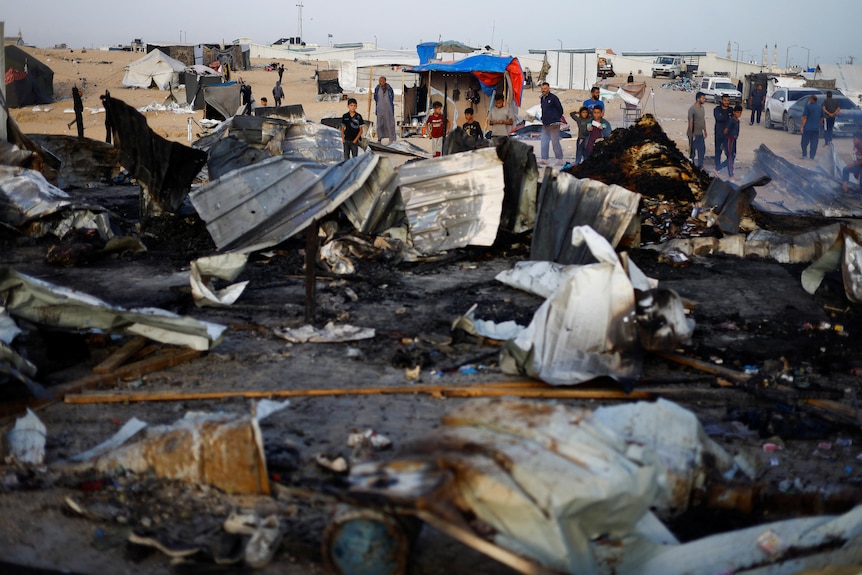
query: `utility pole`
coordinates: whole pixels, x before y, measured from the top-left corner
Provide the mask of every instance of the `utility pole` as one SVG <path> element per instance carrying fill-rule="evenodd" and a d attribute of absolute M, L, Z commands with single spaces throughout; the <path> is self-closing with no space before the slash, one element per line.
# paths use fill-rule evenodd
<path fill-rule="evenodd" d="M 302 0 L 299 0 L 298 4 L 295 5 L 298 7 L 298 38 L 297 43 L 301 45 L 303 32 L 302 29 L 302 11 L 303 5 Z"/>

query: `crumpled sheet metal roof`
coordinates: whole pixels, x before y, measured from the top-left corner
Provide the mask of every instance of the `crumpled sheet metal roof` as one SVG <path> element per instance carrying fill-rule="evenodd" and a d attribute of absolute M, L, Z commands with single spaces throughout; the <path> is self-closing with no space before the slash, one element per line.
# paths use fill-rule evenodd
<path fill-rule="evenodd" d="M 33 170 L 5 165 L 0 165 L 0 222 L 14 226 L 19 226 L 31 221 L 54 213 L 73 204 L 73 200 L 66 192 L 47 182 L 42 174 Z"/>
<path fill-rule="evenodd" d="M 771 182 L 758 188 L 757 194 L 752 203 L 759 210 L 766 213 L 781 215 L 840 217 L 862 217 L 862 198 L 857 194 L 847 194 L 842 191 L 840 181 L 826 174 L 824 170 L 812 170 L 797 166 L 778 156 L 762 144 L 755 152 L 752 170 L 762 172 L 771 178 Z"/>
<path fill-rule="evenodd" d="M 573 228 L 587 224 L 608 241 L 614 248 L 618 245 L 637 212 L 641 195 L 614 184 L 609 185 L 593 179 L 579 179 L 564 172 L 543 179 L 539 195 L 538 213 L 531 248 L 530 260 L 553 261 L 565 264 L 578 264 L 590 262 L 587 244 L 575 245 L 571 242 Z"/>
<path fill-rule="evenodd" d="M 219 342 L 226 327 L 216 324 L 181 316 L 156 308 L 127 309 L 111 305 L 91 295 L 62 287 L 19 273 L 8 267 L 1 267 L 0 272 L 0 293 L 11 316 L 23 318 L 38 325 L 69 330 L 81 330 L 100 329 L 114 333 L 124 333 L 140 335 L 159 342 L 179 345 L 201 351 L 211 349 Z"/>
<path fill-rule="evenodd" d="M 219 250 L 253 251 L 274 245 L 301 231 L 314 219 L 331 213 L 358 189 L 374 171 L 380 158 L 372 154 L 363 154 L 317 173 L 284 157 L 274 157 L 241 169 L 235 170 L 191 193 L 190 200 L 202 219 Z"/>
<path fill-rule="evenodd" d="M 495 241 L 500 221 L 504 192 L 503 164 L 493 147 L 406 164 L 400 167 L 398 173 L 398 185 L 404 202 L 414 249 L 421 254 L 428 255 L 469 245 L 490 246 Z"/>

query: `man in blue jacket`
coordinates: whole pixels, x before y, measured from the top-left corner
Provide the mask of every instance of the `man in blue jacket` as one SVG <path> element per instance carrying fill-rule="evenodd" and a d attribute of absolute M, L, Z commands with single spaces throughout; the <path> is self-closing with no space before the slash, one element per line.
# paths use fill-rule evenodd
<path fill-rule="evenodd" d="M 714 128 L 715 166 L 716 171 L 720 170 L 722 165 L 721 157 L 723 152 L 726 154 L 726 139 L 724 132 L 733 113 L 733 109 L 730 105 L 730 100 L 728 95 L 722 95 L 720 99 L 720 104 L 713 109 L 715 123 Z"/>
<path fill-rule="evenodd" d="M 540 100 L 541 110 L 542 128 L 540 144 L 541 146 L 541 160 L 546 162 L 549 158 L 549 141 L 553 144 L 554 153 L 557 160 L 563 160 L 562 148 L 560 142 L 560 126 L 563 114 L 563 107 L 558 97 L 550 92 L 550 87 L 548 81 L 541 84 L 541 95 Z"/>
<path fill-rule="evenodd" d="M 812 94 L 808 99 L 808 103 L 804 107 L 802 116 L 801 125 L 802 137 L 801 139 L 802 159 L 806 159 L 806 150 L 808 150 L 810 159 L 814 160 L 818 146 L 820 129 L 823 119 L 822 106 L 817 104 L 817 96 Z"/>

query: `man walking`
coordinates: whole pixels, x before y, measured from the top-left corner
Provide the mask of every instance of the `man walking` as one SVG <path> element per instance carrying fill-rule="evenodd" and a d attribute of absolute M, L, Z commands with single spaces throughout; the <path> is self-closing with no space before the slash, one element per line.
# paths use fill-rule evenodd
<path fill-rule="evenodd" d="M 703 105 L 706 101 L 706 95 L 702 92 L 697 92 L 695 102 L 688 110 L 688 137 L 690 144 L 690 159 L 698 168 L 703 168 L 705 153 L 705 139 L 707 136 L 707 131 L 705 119 L 705 110 Z"/>
<path fill-rule="evenodd" d="M 722 160 L 722 152 L 725 151 L 726 138 L 724 132 L 729 120 L 733 113 L 733 109 L 730 106 L 730 101 L 729 96 L 723 95 L 720 99 L 720 105 L 715 107 L 713 111 L 715 123 L 714 128 L 715 164 L 715 171 L 721 170 Z"/>
<path fill-rule="evenodd" d="M 757 84 L 755 89 L 751 94 L 749 100 L 749 106 L 751 110 L 750 125 L 752 125 L 756 122 L 759 126 L 761 118 L 761 115 L 765 105 L 766 97 L 766 93 L 761 84 Z"/>
<path fill-rule="evenodd" d="M 801 139 L 802 159 L 806 159 L 806 150 L 808 150 L 809 158 L 813 160 L 817 151 L 819 140 L 819 133 L 823 119 L 823 106 L 817 104 L 817 96 L 813 94 L 809 96 L 808 101 L 804 108 L 801 123 L 802 138 Z"/>
<path fill-rule="evenodd" d="M 550 92 L 550 87 L 548 82 L 543 82 L 541 86 L 541 95 L 540 100 L 542 120 L 542 128 L 540 144 L 541 148 L 541 160 L 547 162 L 549 158 L 549 143 L 552 143 L 556 160 L 562 160 L 563 156 L 562 149 L 560 142 L 560 125 L 563 114 L 563 107 L 558 97 L 554 94 Z"/>

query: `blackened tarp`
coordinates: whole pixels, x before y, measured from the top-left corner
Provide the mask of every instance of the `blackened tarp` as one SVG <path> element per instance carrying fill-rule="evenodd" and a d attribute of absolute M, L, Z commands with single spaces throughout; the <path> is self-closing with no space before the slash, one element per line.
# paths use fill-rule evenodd
<path fill-rule="evenodd" d="M 211 119 L 225 120 L 235 115 L 241 103 L 240 86 L 237 82 L 228 82 L 223 84 L 203 85 L 203 98 L 205 105 L 205 109 L 204 118 Z"/>
<path fill-rule="evenodd" d="M 148 126 L 144 115 L 122 101 L 108 96 L 103 96 L 102 100 L 106 111 L 110 118 L 114 144 L 120 151 L 121 163 L 148 192 L 152 198 L 161 208 L 170 212 L 176 212 L 190 189 L 191 183 L 200 171 L 207 159 L 206 153 L 165 139 L 152 131 Z"/>
<path fill-rule="evenodd" d="M 200 76 L 187 70 L 184 74 L 184 83 L 186 87 L 186 102 L 192 105 L 193 110 L 202 110 L 205 106 L 204 90 L 205 86 L 223 84 L 225 79 L 221 76 Z"/>
<path fill-rule="evenodd" d="M 6 79 L 6 100 L 9 108 L 17 108 L 30 105 L 52 103 L 54 98 L 53 83 L 53 70 L 31 55 L 14 45 L 6 45 L 5 49 Z"/>

